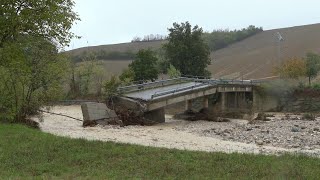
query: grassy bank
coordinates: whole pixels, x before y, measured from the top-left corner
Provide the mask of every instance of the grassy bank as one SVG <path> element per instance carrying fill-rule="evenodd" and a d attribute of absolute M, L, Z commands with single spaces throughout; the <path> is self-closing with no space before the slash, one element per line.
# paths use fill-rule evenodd
<path fill-rule="evenodd" d="M 100 179 L 105 178 L 141 178 L 148 179 L 161 178 L 196 179 L 201 178 L 258 179 L 264 178 L 269 179 L 316 179 L 320 177 L 320 159 L 301 156 L 291 156 L 287 155 L 278 157 L 272 156 L 215 153 L 195 152 L 154 148 L 121 144 L 91 141 L 58 137 L 19 125 L 8 125 L 0 124 L 0 179 L 17 178 L 48 178 L 53 177 L 69 179 L 78 178 L 87 178 L 91 177 Z"/>

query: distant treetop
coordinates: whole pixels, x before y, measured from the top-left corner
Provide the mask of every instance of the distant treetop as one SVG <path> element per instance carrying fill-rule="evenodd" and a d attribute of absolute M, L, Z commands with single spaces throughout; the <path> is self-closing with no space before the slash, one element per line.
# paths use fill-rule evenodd
<path fill-rule="evenodd" d="M 144 42 L 157 41 L 166 40 L 167 38 L 167 36 L 158 34 L 149 34 L 151 35 L 146 35 L 142 38 L 137 36 L 133 38 L 131 42 Z"/>

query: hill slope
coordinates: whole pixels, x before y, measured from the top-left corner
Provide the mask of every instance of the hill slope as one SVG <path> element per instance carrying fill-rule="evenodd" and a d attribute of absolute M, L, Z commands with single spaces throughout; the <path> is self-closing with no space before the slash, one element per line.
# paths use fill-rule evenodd
<path fill-rule="evenodd" d="M 165 41 L 150 41 L 148 42 L 137 42 L 127 43 L 115 44 L 107 45 L 93 46 L 80 48 L 68 51 L 68 53 L 72 54 L 73 55 L 79 55 L 85 51 L 98 52 L 102 50 L 108 52 L 132 52 L 136 53 L 137 52 L 141 49 L 148 49 L 146 48 L 156 49 L 160 48 Z"/>
<path fill-rule="evenodd" d="M 276 35 L 279 31 L 285 40 L 281 42 L 280 49 L 280 62 L 292 57 L 304 57 L 306 53 L 311 51 L 316 53 L 320 53 L 320 24 L 315 24 L 313 25 L 299 26 L 295 27 L 271 30 L 265 31 L 228 47 L 217 51 L 211 54 L 212 61 L 212 65 L 209 66 L 209 69 L 212 73 L 213 77 L 220 78 L 218 77 L 241 78 L 247 79 L 250 78 L 262 78 L 272 76 L 272 71 L 273 67 L 280 63 L 279 60 L 278 49 L 279 47 Z"/>
<path fill-rule="evenodd" d="M 273 75 L 272 72 L 273 67 L 279 64 L 278 44 L 276 35 L 279 31 L 284 39 L 280 47 L 280 56 L 281 62 L 292 57 L 304 57 L 307 52 L 311 52 L 320 53 L 320 24 L 312 24 L 314 25 L 309 25 L 286 28 L 264 31 L 237 43 L 211 53 L 212 64 L 208 67 L 214 78 L 234 78 L 255 79 L 269 77 Z M 88 47 L 76 49 L 68 52 L 74 55 L 80 54 L 84 51 L 88 50 L 96 52 L 103 50 L 109 52 L 117 51 L 120 52 L 136 52 L 140 49 L 144 49 L 149 48 L 156 49 L 160 48 L 165 41 L 154 41 L 152 42 L 139 42 L 97 46 L 93 47 Z M 119 74 L 132 60 L 124 59 L 105 62 L 105 67 L 108 74 Z"/>

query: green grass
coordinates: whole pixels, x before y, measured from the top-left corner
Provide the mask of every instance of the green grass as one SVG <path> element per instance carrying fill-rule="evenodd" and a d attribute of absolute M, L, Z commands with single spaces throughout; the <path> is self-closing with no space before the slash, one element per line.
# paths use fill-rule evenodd
<path fill-rule="evenodd" d="M 19 125 L 0 124 L 0 179 L 46 179 L 50 178 L 67 179 L 108 179 L 112 178 L 119 179 L 209 179 L 217 178 L 228 179 L 316 179 L 320 178 L 320 159 L 301 156 L 284 155 L 279 157 L 273 156 L 213 153 L 181 151 L 122 144 L 74 139 L 59 137 L 44 133 L 38 130 L 32 129 Z"/>

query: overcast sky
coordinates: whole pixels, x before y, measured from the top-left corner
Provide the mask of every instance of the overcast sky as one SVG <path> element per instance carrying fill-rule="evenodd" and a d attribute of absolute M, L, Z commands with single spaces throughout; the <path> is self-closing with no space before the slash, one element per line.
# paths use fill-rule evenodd
<path fill-rule="evenodd" d="M 164 35 L 168 34 L 167 28 L 172 26 L 173 22 L 183 22 L 188 21 L 193 25 L 198 25 L 206 31 L 211 31 L 214 29 L 237 29 L 246 27 L 250 25 L 261 26 L 266 30 L 271 29 L 301 25 L 319 23 L 320 21 L 320 15 L 319 10 L 320 4 L 320 0 L 75 0 L 76 3 L 75 10 L 80 15 L 81 21 L 74 25 L 72 31 L 83 38 L 72 41 L 67 49 L 79 48 L 79 47 L 130 42 L 134 36 L 138 36 L 142 37 L 149 34 L 160 34 Z"/>

